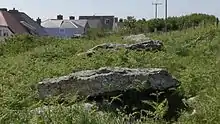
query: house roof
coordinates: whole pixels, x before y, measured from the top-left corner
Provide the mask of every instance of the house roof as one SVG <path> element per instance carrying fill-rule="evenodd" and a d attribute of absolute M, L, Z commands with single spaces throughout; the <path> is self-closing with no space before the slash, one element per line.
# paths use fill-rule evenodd
<path fill-rule="evenodd" d="M 88 20 L 84 19 L 80 20 L 71 20 L 77 25 L 83 27 L 85 27 L 88 22 Z"/>
<path fill-rule="evenodd" d="M 94 19 L 107 18 L 114 18 L 114 16 L 112 15 L 107 15 L 101 16 L 94 15 L 90 16 L 79 16 L 80 21 L 82 19 Z"/>
<path fill-rule="evenodd" d="M 53 19 L 49 19 L 47 20 L 42 22 L 41 25 L 46 28 L 72 28 L 85 27 L 87 22 L 87 20 L 61 20 Z"/>
<path fill-rule="evenodd" d="M 21 34 L 28 33 L 28 31 L 22 26 L 20 22 L 15 19 L 11 14 L 6 11 L 0 11 L 0 25 L 3 26 L 7 27 L 15 34 Z"/>
<path fill-rule="evenodd" d="M 63 28 L 78 28 L 78 26 L 73 22 L 75 21 L 69 20 L 63 20 L 63 22 L 62 22 L 60 27 Z"/>
<path fill-rule="evenodd" d="M 8 26 L 8 23 L 7 25 L 6 20 L 4 16 L 3 12 L 0 12 L 0 25 L 3 26 Z"/>
<path fill-rule="evenodd" d="M 42 36 L 43 35 L 47 35 L 47 34 L 43 27 L 36 22 L 36 21 L 29 17 L 26 13 L 17 11 L 18 10 L 9 10 L 9 13 L 14 16 L 17 21 L 22 23 L 23 26 L 27 28 L 33 32 L 35 32 L 37 34 Z"/>
<path fill-rule="evenodd" d="M 60 27 L 61 24 L 63 20 L 56 20 L 52 19 L 48 19 L 44 21 L 41 23 L 41 27 L 42 26 L 46 28 L 56 28 Z"/>

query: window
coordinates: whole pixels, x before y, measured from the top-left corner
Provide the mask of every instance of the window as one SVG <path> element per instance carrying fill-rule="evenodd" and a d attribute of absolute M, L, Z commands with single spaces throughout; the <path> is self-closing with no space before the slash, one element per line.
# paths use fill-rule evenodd
<path fill-rule="evenodd" d="M 65 33 L 65 29 L 61 29 L 63 28 L 59 29 L 59 33 L 63 33 L 61 34 Z"/>
<path fill-rule="evenodd" d="M 8 30 L 4 29 L 2 30 L 0 30 L 0 36 L 4 36 L 5 37 L 9 36 L 9 34 Z"/>
<path fill-rule="evenodd" d="M 9 36 L 8 32 L 6 30 L 3 35 L 4 36 Z"/>
<path fill-rule="evenodd" d="M 109 24 L 110 22 L 109 18 L 108 20 L 107 18 L 105 21 L 105 24 Z"/>

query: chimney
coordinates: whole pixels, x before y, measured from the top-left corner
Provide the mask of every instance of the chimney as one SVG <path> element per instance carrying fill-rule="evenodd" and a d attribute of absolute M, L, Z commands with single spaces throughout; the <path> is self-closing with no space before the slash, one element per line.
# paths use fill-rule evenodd
<path fill-rule="evenodd" d="M 63 15 L 57 15 L 57 20 L 63 20 Z"/>
<path fill-rule="evenodd" d="M 40 26 L 41 24 L 41 19 L 38 17 L 36 21 Z"/>
<path fill-rule="evenodd" d="M 13 13 L 20 12 L 14 8 L 12 9 L 14 10 L 10 10 L 8 11 Z"/>
<path fill-rule="evenodd" d="M 118 18 L 116 16 L 114 19 L 115 24 L 116 23 L 118 23 Z"/>
<path fill-rule="evenodd" d="M 0 8 L 0 11 L 7 11 L 7 8 Z"/>
<path fill-rule="evenodd" d="M 69 16 L 69 20 L 75 20 L 75 16 Z"/>

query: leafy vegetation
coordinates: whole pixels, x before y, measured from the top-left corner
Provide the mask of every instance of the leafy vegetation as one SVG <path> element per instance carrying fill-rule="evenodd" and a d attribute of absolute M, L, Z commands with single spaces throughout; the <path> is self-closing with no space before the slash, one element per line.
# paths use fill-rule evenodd
<path fill-rule="evenodd" d="M 168 17 L 166 21 L 165 20 L 161 18 L 157 19 L 151 19 L 146 21 L 145 19 L 137 20 L 135 18 L 131 17 L 129 17 L 125 20 L 124 21 L 124 29 L 120 32 L 123 33 L 131 33 L 150 32 L 154 32 L 156 28 L 156 31 L 163 31 L 165 30 L 165 26 L 167 25 L 167 29 L 168 31 L 172 31 L 181 30 L 193 27 L 196 27 L 201 25 L 204 26 L 212 24 L 214 25 L 216 22 L 216 17 L 212 15 L 203 14 L 197 13 L 199 14 L 195 13 L 194 14 L 177 17 Z"/>
<path fill-rule="evenodd" d="M 0 44 L 0 60 L 0 76 L 1 80 L 0 85 L 0 124 L 17 123 L 57 123 L 68 124 L 72 123 L 81 124 L 121 124 L 132 120 L 132 115 L 125 115 L 119 112 L 119 115 L 108 112 L 99 112 L 95 109 L 88 111 L 84 110 L 81 102 L 72 102 L 71 107 L 57 103 L 57 101 L 50 101 L 54 105 L 42 112 L 33 112 L 36 108 L 44 106 L 45 101 L 39 101 L 36 91 L 36 84 L 43 79 L 53 77 L 64 75 L 70 73 L 74 70 L 93 69 L 105 66 L 110 66 L 129 67 L 133 68 L 138 67 L 146 68 L 151 67 L 160 67 L 167 68 L 169 72 L 178 78 L 182 83 L 180 90 L 188 97 L 198 96 L 198 98 L 192 106 L 196 111 L 193 115 L 186 114 L 188 113 L 183 111 L 177 123 L 203 124 L 204 123 L 216 124 L 220 122 L 220 68 L 220 30 L 212 26 L 191 28 L 180 31 L 176 31 L 162 34 L 152 33 L 146 35 L 152 39 L 163 40 L 166 51 L 152 52 L 142 52 L 121 50 L 112 52 L 103 50 L 91 57 L 81 56 L 77 56 L 77 53 L 81 53 L 98 44 L 105 42 L 111 42 L 126 43 L 127 41 L 122 40 L 121 36 L 113 35 L 101 38 L 92 39 L 78 39 L 64 40 L 52 38 L 43 38 L 32 36 L 17 36 L 6 41 L 6 44 Z M 132 122 L 137 124 L 142 123 L 168 123 L 161 119 L 161 117 L 166 109 L 166 100 L 162 104 L 152 103 L 152 105 L 157 111 L 150 114 L 155 116 L 156 120 L 151 118 L 142 117 L 142 119 Z"/>

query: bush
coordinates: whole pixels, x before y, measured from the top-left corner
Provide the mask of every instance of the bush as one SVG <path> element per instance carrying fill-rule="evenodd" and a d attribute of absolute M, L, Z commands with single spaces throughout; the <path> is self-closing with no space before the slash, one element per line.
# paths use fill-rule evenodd
<path fill-rule="evenodd" d="M 90 28 L 87 33 L 86 39 L 87 38 L 92 40 L 96 40 L 95 39 L 107 36 L 107 31 L 103 29 L 99 28 Z"/>
<path fill-rule="evenodd" d="M 15 35 L 15 36 L 8 38 L 5 40 L 5 43 L 0 44 L 0 56 L 8 54 L 17 54 L 19 53 L 28 51 L 36 47 L 45 45 L 49 44 L 55 40 L 55 38 L 49 37 L 40 37 L 28 35 Z"/>
<path fill-rule="evenodd" d="M 120 30 L 125 34 L 134 34 L 146 32 L 154 32 L 156 28 L 157 31 L 164 31 L 166 25 L 167 23 L 167 30 L 170 31 L 181 30 L 193 27 L 197 27 L 198 26 L 203 25 L 203 26 L 211 24 L 215 24 L 216 20 L 216 17 L 212 15 L 203 14 L 199 13 L 194 13 L 194 14 L 177 17 L 168 17 L 166 23 L 164 19 L 151 19 L 146 21 L 145 19 L 137 20 L 136 20 L 133 18 L 124 21 L 124 26 L 123 30 Z"/>

